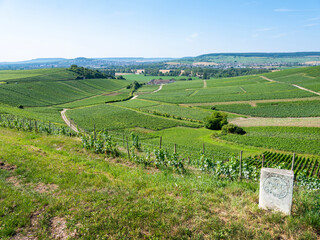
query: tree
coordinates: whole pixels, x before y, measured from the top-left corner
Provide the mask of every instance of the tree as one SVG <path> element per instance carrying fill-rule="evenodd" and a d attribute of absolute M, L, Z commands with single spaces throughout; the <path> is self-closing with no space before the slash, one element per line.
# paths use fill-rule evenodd
<path fill-rule="evenodd" d="M 210 116 L 207 116 L 204 120 L 204 125 L 207 129 L 216 130 L 221 130 L 222 126 L 228 124 L 227 117 L 227 115 L 228 114 L 216 111 Z"/>

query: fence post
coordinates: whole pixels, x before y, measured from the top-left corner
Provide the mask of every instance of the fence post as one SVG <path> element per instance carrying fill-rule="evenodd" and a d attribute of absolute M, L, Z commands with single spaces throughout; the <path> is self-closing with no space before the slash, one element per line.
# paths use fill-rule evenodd
<path fill-rule="evenodd" d="M 176 144 L 174 144 L 174 153 L 176 153 Z"/>
<path fill-rule="evenodd" d="M 204 155 L 205 152 L 205 144 L 203 142 L 203 148 L 202 151 Z"/>
<path fill-rule="evenodd" d="M 262 158 L 262 169 L 264 167 L 265 155 L 263 153 Z"/>
<path fill-rule="evenodd" d="M 242 175 L 242 152 L 244 151 L 240 151 L 240 161 L 239 174 L 239 178 L 241 181 Z"/>
<path fill-rule="evenodd" d="M 292 164 L 291 169 L 293 172 L 294 168 L 295 156 L 295 153 L 293 153 Z"/>
<path fill-rule="evenodd" d="M 127 149 L 128 158 L 130 159 L 130 154 L 128 142 L 128 137 L 126 137 L 126 141 Z"/>
<path fill-rule="evenodd" d="M 35 132 L 38 132 L 37 125 L 37 120 L 35 120 Z"/>
<path fill-rule="evenodd" d="M 163 148 L 162 147 L 162 136 L 160 136 L 160 138 L 159 142 L 160 140 L 159 145 L 159 149 Z"/>
<path fill-rule="evenodd" d="M 94 140 L 96 140 L 96 125 L 94 123 Z"/>

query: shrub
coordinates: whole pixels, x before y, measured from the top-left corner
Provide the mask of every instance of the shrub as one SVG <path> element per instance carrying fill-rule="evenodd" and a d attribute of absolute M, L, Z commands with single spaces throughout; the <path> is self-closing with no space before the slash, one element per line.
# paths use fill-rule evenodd
<path fill-rule="evenodd" d="M 227 117 L 227 115 L 228 114 L 215 111 L 212 115 L 205 118 L 204 121 L 204 125 L 207 129 L 216 130 L 220 130 L 224 125 L 228 124 Z"/>
<path fill-rule="evenodd" d="M 16 106 L 21 109 L 24 109 L 24 107 L 25 106 L 21 105 Z"/>
<path fill-rule="evenodd" d="M 226 133 L 225 134 L 229 133 L 243 135 L 247 132 L 240 127 L 236 126 L 232 124 L 227 124 L 223 126 L 222 129 L 222 133 Z"/>

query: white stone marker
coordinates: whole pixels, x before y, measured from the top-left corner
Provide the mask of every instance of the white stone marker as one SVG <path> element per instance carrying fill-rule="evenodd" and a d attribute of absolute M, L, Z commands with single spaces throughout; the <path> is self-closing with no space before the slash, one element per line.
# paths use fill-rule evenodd
<path fill-rule="evenodd" d="M 274 209 L 282 212 L 288 215 L 292 214 L 291 213 L 292 201 L 293 187 L 294 175 L 293 171 L 289 170 L 278 169 L 268 168 L 261 168 L 260 184 L 259 203 L 259 207 L 265 209 Z"/>

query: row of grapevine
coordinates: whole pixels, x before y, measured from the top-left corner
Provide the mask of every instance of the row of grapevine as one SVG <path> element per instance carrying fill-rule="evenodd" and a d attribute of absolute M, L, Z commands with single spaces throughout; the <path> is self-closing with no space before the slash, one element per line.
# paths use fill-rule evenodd
<path fill-rule="evenodd" d="M 60 126 L 53 124 L 49 122 L 45 122 L 33 119 L 22 118 L 14 115 L 6 114 L 0 114 L 0 126 L 23 131 L 45 133 L 47 134 L 58 135 L 74 136 L 77 134 L 68 127 L 60 125 Z"/>
<path fill-rule="evenodd" d="M 298 156 L 295 156 L 294 165 L 293 170 L 296 175 L 300 173 L 305 172 L 306 173 L 308 177 L 320 177 L 320 163 L 319 159 L 315 159 Z M 264 166 L 267 167 L 286 169 L 291 169 L 293 155 L 286 154 L 266 151 L 263 155 L 265 160 L 264 162 Z M 259 168 L 260 166 L 261 168 L 262 160 L 263 156 L 262 155 L 260 156 L 256 156 L 256 159 L 260 160 Z"/>

